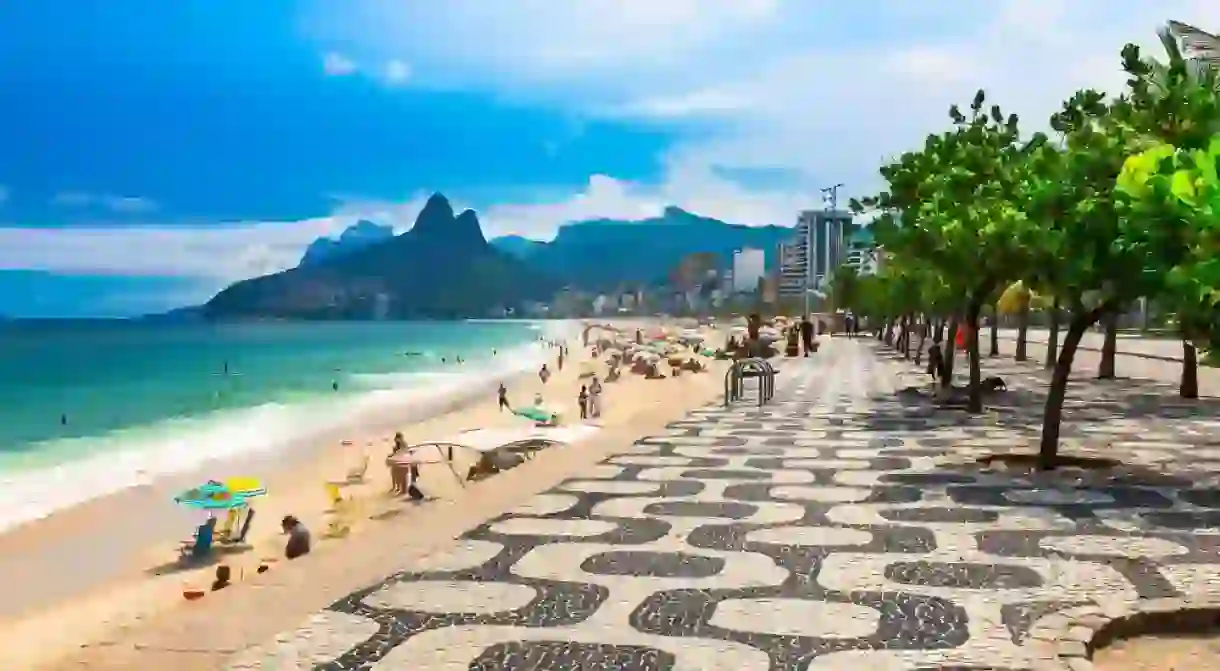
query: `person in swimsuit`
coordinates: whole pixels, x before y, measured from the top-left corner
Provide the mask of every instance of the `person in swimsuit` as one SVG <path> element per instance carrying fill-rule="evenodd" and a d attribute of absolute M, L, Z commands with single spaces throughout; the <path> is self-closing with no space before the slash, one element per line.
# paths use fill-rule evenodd
<path fill-rule="evenodd" d="M 507 399 L 507 390 L 504 384 L 500 383 L 498 390 L 498 405 L 501 412 L 505 409 L 509 409 L 511 412 L 511 407 Z"/>

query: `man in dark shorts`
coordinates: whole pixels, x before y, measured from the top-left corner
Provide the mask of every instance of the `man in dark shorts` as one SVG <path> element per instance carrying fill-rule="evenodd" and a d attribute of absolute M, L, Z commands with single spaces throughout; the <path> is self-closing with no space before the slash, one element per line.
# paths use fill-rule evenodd
<path fill-rule="evenodd" d="M 498 404 L 500 411 L 508 408 L 511 412 L 511 407 L 507 399 L 507 390 L 504 384 L 500 383 L 498 390 Z"/>
<path fill-rule="evenodd" d="M 808 357 L 812 349 L 814 334 L 814 326 L 807 315 L 805 315 L 799 325 L 800 334 L 803 348 L 804 356 Z"/>

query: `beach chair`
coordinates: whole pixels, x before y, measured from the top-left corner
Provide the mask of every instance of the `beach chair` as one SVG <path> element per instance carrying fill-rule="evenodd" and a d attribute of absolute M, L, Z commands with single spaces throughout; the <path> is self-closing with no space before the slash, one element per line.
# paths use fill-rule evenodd
<path fill-rule="evenodd" d="M 223 541 L 229 544 L 241 544 L 246 542 L 256 511 L 253 509 L 249 509 L 243 521 L 238 536 L 227 538 Z"/>
<path fill-rule="evenodd" d="M 325 488 L 326 495 L 331 506 L 332 510 L 337 508 L 342 504 L 344 500 L 339 484 L 335 483 L 326 483 Z"/>
<path fill-rule="evenodd" d="M 215 525 L 212 520 L 199 526 L 196 530 L 193 539 L 182 543 L 179 549 L 180 559 L 187 560 L 202 559 L 211 553 L 215 537 Z"/>
<path fill-rule="evenodd" d="M 369 458 L 368 454 L 363 454 L 359 465 L 355 466 L 348 470 L 346 477 L 346 482 L 354 484 L 363 482 L 369 465 Z"/>
<path fill-rule="evenodd" d="M 215 537 L 224 542 L 232 535 L 236 521 L 240 514 L 239 509 L 235 508 L 228 511 L 223 523 L 215 530 Z"/>

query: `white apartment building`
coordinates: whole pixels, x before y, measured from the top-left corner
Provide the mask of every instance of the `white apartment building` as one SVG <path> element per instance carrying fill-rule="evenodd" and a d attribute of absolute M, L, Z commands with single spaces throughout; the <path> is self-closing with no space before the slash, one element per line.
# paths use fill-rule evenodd
<path fill-rule="evenodd" d="M 735 293 L 747 293 L 757 290 L 759 281 L 764 278 L 766 271 L 765 251 L 761 249 L 745 248 L 733 252 L 732 271 L 732 288 Z"/>
<path fill-rule="evenodd" d="M 848 249 L 846 234 L 852 220 L 850 212 L 839 210 L 809 210 L 800 213 L 792 241 L 780 248 L 780 277 L 779 292 L 781 296 L 802 296 L 806 289 L 822 289 L 836 268 L 846 261 Z"/>

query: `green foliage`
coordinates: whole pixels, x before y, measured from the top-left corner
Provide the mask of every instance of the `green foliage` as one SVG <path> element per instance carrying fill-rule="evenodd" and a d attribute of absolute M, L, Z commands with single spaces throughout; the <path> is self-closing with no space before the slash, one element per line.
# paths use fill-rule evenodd
<path fill-rule="evenodd" d="M 928 136 L 921 151 L 903 153 L 899 160 L 880 169 L 889 189 L 874 197 L 852 202 L 854 212 L 876 209 L 881 215 L 873 225 L 878 242 L 899 259 L 918 259 L 918 264 L 939 275 L 948 288 L 977 310 L 1006 281 L 1029 263 L 1027 251 L 1037 242 L 1038 228 L 1016 204 L 1016 197 L 1025 190 L 1031 160 L 1047 140 L 1040 134 L 1022 143 L 1016 115 L 1005 116 L 998 105 L 985 110 L 985 94 L 979 90 L 969 108 L 969 117 L 954 106 L 948 111 L 953 127 L 945 133 Z"/>

